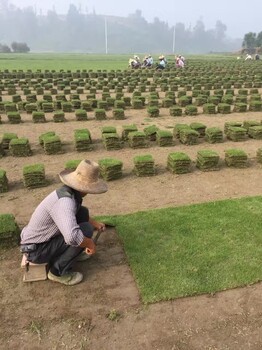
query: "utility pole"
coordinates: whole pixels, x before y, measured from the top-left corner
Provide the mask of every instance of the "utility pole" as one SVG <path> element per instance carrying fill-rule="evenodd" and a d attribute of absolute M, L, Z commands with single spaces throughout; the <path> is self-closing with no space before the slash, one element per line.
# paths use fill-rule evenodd
<path fill-rule="evenodd" d="M 105 19 L 105 53 L 108 54 L 108 39 L 107 24 L 107 20 L 105 16 L 104 21 Z"/>
<path fill-rule="evenodd" d="M 176 38 L 176 29 L 174 25 L 173 36 L 173 50 L 172 51 L 174 55 L 175 52 Z"/>

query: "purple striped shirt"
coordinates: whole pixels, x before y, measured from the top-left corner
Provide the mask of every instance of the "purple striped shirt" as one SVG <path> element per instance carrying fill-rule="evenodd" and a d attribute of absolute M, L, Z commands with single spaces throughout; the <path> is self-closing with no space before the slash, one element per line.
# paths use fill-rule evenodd
<path fill-rule="evenodd" d="M 78 246 L 82 243 L 84 236 L 76 220 L 76 215 L 78 207 L 77 203 L 74 197 L 70 198 L 66 197 L 59 198 L 56 191 L 53 191 L 37 206 L 27 226 L 24 227 L 21 234 L 21 244 L 42 243 L 61 233 L 64 237 L 66 244 L 74 246 Z"/>

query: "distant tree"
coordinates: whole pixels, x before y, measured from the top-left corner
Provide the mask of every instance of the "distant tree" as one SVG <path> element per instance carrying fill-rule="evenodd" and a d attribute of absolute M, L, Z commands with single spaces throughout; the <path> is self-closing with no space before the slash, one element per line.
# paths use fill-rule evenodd
<path fill-rule="evenodd" d="M 14 53 L 26 53 L 30 51 L 30 49 L 26 43 L 24 43 L 12 42 L 11 47 Z"/>
<path fill-rule="evenodd" d="M 256 47 L 262 47 L 262 31 L 258 33 L 256 39 Z"/>
<path fill-rule="evenodd" d="M 4 44 L 0 44 L 0 53 L 11 53 L 11 50 L 9 46 Z"/>
<path fill-rule="evenodd" d="M 243 40 L 242 46 L 244 49 L 251 50 L 255 48 L 256 46 L 256 39 L 257 41 L 256 33 L 252 32 L 248 32 L 250 33 L 246 33 Z"/>

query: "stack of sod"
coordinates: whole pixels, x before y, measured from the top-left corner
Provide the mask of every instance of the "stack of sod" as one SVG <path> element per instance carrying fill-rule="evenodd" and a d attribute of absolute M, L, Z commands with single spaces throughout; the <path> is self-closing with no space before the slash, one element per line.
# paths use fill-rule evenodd
<path fill-rule="evenodd" d="M 144 148 L 148 146 L 147 139 L 146 140 L 146 135 L 144 132 L 140 131 L 133 131 L 135 132 L 130 132 L 128 135 L 128 140 L 130 147 L 135 149 L 138 148 Z"/>
<path fill-rule="evenodd" d="M 23 157 L 31 156 L 32 154 L 31 148 L 30 147 L 29 140 L 26 138 L 15 138 L 10 141 L 9 148 L 12 156 Z"/>
<path fill-rule="evenodd" d="M 238 141 L 242 141 L 246 140 L 247 136 L 247 130 L 245 128 L 241 127 L 236 127 L 232 126 L 228 128 L 227 134 L 227 138 L 233 141 L 238 142 Z"/>
<path fill-rule="evenodd" d="M 125 106 L 125 101 L 123 100 L 115 100 L 114 103 L 114 108 L 119 109 L 119 108 L 121 109 L 125 109 L 126 105 Z"/>
<path fill-rule="evenodd" d="M 262 102 L 260 101 L 256 101 L 252 100 L 251 102 L 250 100 L 249 106 L 249 110 L 252 111 L 261 111 L 262 109 Z"/>
<path fill-rule="evenodd" d="M 105 111 L 108 110 L 108 106 L 107 102 L 102 100 L 98 100 L 97 103 L 97 105 L 98 109 L 105 110 Z"/>
<path fill-rule="evenodd" d="M 87 119 L 87 112 L 85 110 L 81 109 L 77 109 L 75 112 L 76 120 L 79 121 L 86 121 Z"/>
<path fill-rule="evenodd" d="M 179 136 L 180 134 L 180 142 L 183 144 L 192 145 L 197 144 L 199 136 L 199 134 L 197 131 L 190 128 L 182 128 L 180 131 Z"/>
<path fill-rule="evenodd" d="M 107 181 L 110 181 L 115 180 L 121 178 L 123 174 L 122 173 L 123 162 L 117 159 L 109 158 L 104 158 L 106 159 L 102 159 L 97 163 L 99 163 L 100 173 L 103 179 Z"/>
<path fill-rule="evenodd" d="M 85 110 L 86 111 L 92 111 L 92 105 L 90 101 L 82 101 L 81 104 L 81 109 Z"/>
<path fill-rule="evenodd" d="M 41 111 L 35 111 L 32 113 L 32 117 L 33 123 L 42 123 L 46 122 L 45 113 Z"/>
<path fill-rule="evenodd" d="M 66 121 L 65 116 L 65 115 L 64 111 L 55 111 L 53 117 L 54 122 L 64 122 Z"/>
<path fill-rule="evenodd" d="M 9 144 L 12 139 L 18 139 L 17 134 L 13 133 L 4 133 L 2 139 L 2 148 L 5 149 L 9 149 Z"/>
<path fill-rule="evenodd" d="M 246 112 L 247 110 L 247 104 L 243 102 L 236 102 L 234 105 L 233 111 L 236 112 Z"/>
<path fill-rule="evenodd" d="M 164 98 L 162 101 L 162 107 L 166 108 L 170 108 L 174 104 L 172 99 L 170 98 Z"/>
<path fill-rule="evenodd" d="M 122 129 L 122 139 L 125 141 L 129 140 L 128 139 L 128 135 L 131 131 L 132 132 L 138 131 L 138 129 L 136 125 L 134 124 L 130 125 L 126 125 L 122 127 L 123 131 Z"/>
<path fill-rule="evenodd" d="M 0 158 L 2 158 L 5 154 L 5 153 L 2 142 L 0 142 Z"/>
<path fill-rule="evenodd" d="M 28 114 L 30 114 L 34 111 L 37 111 L 38 110 L 38 106 L 37 103 L 28 103 L 25 105 L 25 109 Z"/>
<path fill-rule="evenodd" d="M 158 146 L 163 147 L 173 146 L 173 136 L 172 132 L 163 130 L 157 130 L 156 134 L 156 138 L 157 144 Z"/>
<path fill-rule="evenodd" d="M 210 114 L 215 114 L 216 112 L 216 105 L 211 103 L 207 103 L 203 105 L 203 113 Z"/>
<path fill-rule="evenodd" d="M 8 180 L 6 175 L 6 171 L 2 169 L 0 169 L 0 193 L 3 193 L 8 191 Z"/>
<path fill-rule="evenodd" d="M 243 121 L 243 128 L 247 129 L 248 132 L 249 130 L 249 128 L 255 126 L 259 126 L 261 125 L 260 122 L 252 120 L 247 120 Z"/>
<path fill-rule="evenodd" d="M 95 119 L 98 120 L 105 120 L 106 118 L 106 113 L 105 109 L 101 108 L 96 108 L 95 111 Z"/>
<path fill-rule="evenodd" d="M 147 112 L 149 117 L 159 117 L 160 112 L 158 107 L 154 106 L 148 106 L 147 108 Z"/>
<path fill-rule="evenodd" d="M 225 161 L 226 165 L 230 167 L 243 168 L 247 167 L 247 159 L 248 159 L 247 155 L 243 150 L 237 149 L 230 149 L 225 151 Z"/>
<path fill-rule="evenodd" d="M 215 143 L 222 143 L 223 141 L 223 133 L 221 129 L 217 127 L 210 127 L 212 128 L 207 128 L 205 134 L 205 138 L 207 142 L 212 144 Z"/>
<path fill-rule="evenodd" d="M 119 108 L 115 108 L 114 110 L 113 108 L 113 118 L 116 120 L 121 120 L 125 119 L 125 114 L 124 109 Z"/>
<path fill-rule="evenodd" d="M 135 174 L 139 177 L 148 176 L 154 176 L 155 174 L 155 164 L 152 155 L 141 155 L 133 158 L 134 164 L 134 170 Z"/>
<path fill-rule="evenodd" d="M 43 100 L 47 102 L 52 102 L 53 100 L 53 98 L 51 94 L 44 94 L 43 96 Z M 58 101 L 58 96 L 60 95 L 57 95 L 56 98 Z"/>
<path fill-rule="evenodd" d="M 74 132 L 74 137 L 75 147 L 78 152 L 87 151 L 91 151 L 92 149 L 92 141 L 90 131 L 87 129 L 76 129 Z"/>
<path fill-rule="evenodd" d="M 180 132 L 181 130 L 187 128 L 185 129 L 189 129 L 191 130 L 190 126 L 186 124 L 176 124 L 173 130 L 173 133 L 174 137 L 178 139 L 179 141 L 180 137 Z"/>
<path fill-rule="evenodd" d="M 46 113 L 52 113 L 54 111 L 54 107 L 53 103 L 49 102 L 45 102 L 43 103 L 42 104 L 42 110 Z"/>
<path fill-rule="evenodd" d="M 37 101 L 37 96 L 34 94 L 30 94 L 26 95 L 26 101 L 30 103 L 33 103 Z"/>
<path fill-rule="evenodd" d="M 262 162 L 262 148 L 259 148 L 257 151 L 256 155 L 257 157 L 257 162 L 261 164 Z"/>
<path fill-rule="evenodd" d="M 223 103 L 219 103 L 217 108 L 218 112 L 219 113 L 223 114 L 227 114 L 231 113 L 231 106 L 229 104 Z"/>
<path fill-rule="evenodd" d="M 196 166 L 202 171 L 211 171 L 218 170 L 219 154 L 218 156 L 217 152 L 210 150 L 201 150 L 197 152 L 197 159 Z"/>
<path fill-rule="evenodd" d="M 55 132 L 54 131 L 50 131 L 45 133 L 44 133 L 39 136 L 39 143 L 42 147 L 44 144 L 44 140 L 42 140 L 46 137 L 54 136 L 55 134 Z"/>
<path fill-rule="evenodd" d="M 80 109 L 81 107 L 81 101 L 77 99 L 73 99 L 72 101 L 71 99 L 72 107 L 72 108 L 76 110 L 76 109 Z"/>
<path fill-rule="evenodd" d="M 137 97 L 138 98 L 133 99 L 132 101 L 132 105 L 133 109 L 142 109 L 143 107 L 143 101 Z"/>
<path fill-rule="evenodd" d="M 125 103 L 125 106 L 131 106 L 131 97 L 127 96 L 123 96 L 122 99 Z"/>
<path fill-rule="evenodd" d="M 151 141 L 156 141 L 156 134 L 159 129 L 159 128 L 155 126 L 157 125 L 151 125 L 147 127 L 145 127 L 143 131 L 145 132 L 146 136 L 147 139 Z"/>
<path fill-rule="evenodd" d="M 72 107 L 72 103 L 70 102 L 62 102 L 62 108 L 63 112 L 67 112 L 68 113 L 72 112 L 73 108 Z"/>
<path fill-rule="evenodd" d="M 228 122 L 225 122 L 224 127 L 224 132 L 227 137 L 229 130 L 230 127 L 242 127 L 242 122 L 232 121 Z"/>
<path fill-rule="evenodd" d="M 258 126 L 255 126 L 249 127 L 248 132 L 248 134 L 251 138 L 256 139 L 262 139 L 262 125 Z"/>
<path fill-rule="evenodd" d="M 194 122 L 190 124 L 190 128 L 198 132 L 199 133 L 199 137 L 201 138 L 205 137 L 206 125 L 202 124 L 203 123 Z"/>
<path fill-rule="evenodd" d="M 24 186 L 28 188 L 36 188 L 46 186 L 47 184 L 45 177 L 45 169 L 43 164 L 35 164 L 31 165 L 28 165 L 23 167 L 23 178 Z"/>
<path fill-rule="evenodd" d="M 18 245 L 19 242 L 20 230 L 15 220 L 15 217 L 11 214 L 0 214 L 0 247 L 3 248 L 8 248 L 14 245 Z"/>
<path fill-rule="evenodd" d="M 4 109 L 6 113 L 11 112 L 15 112 L 17 111 L 17 107 L 15 103 L 8 102 L 4 102 Z"/>
<path fill-rule="evenodd" d="M 173 173 L 178 174 L 182 174 L 190 172 L 191 160 L 188 155 L 182 152 L 173 152 L 168 155 L 167 164 L 167 168 Z"/>
<path fill-rule="evenodd" d="M 56 101 L 65 102 L 67 102 L 66 96 L 63 94 L 59 94 L 57 95 L 56 96 Z M 45 96 L 43 96 L 45 100 L 49 102 L 52 101 L 52 96 L 50 95 L 43 95 Z M 49 97 L 50 96 L 51 96 L 51 98 Z"/>
<path fill-rule="evenodd" d="M 53 154 L 57 154 L 61 153 L 62 149 L 62 146 L 60 138 L 58 135 L 53 135 L 55 136 L 47 136 L 43 137 L 44 149 L 45 154 L 51 155 Z"/>
<path fill-rule="evenodd" d="M 182 116 L 182 108 L 177 106 L 174 106 L 170 108 L 169 111 L 170 116 L 175 116 L 173 117 L 178 116 Z"/>
<path fill-rule="evenodd" d="M 192 105 L 187 105 L 185 108 L 185 114 L 187 115 L 194 116 L 198 114 L 198 110 L 196 106 Z"/>
<path fill-rule="evenodd" d="M 65 165 L 65 169 L 67 170 L 74 171 L 77 167 L 81 161 L 82 160 L 70 160 L 66 162 Z"/>
<path fill-rule="evenodd" d="M 19 112 L 8 112 L 7 115 L 8 121 L 9 119 L 10 124 L 17 124 L 21 123 L 21 117 Z"/>
<path fill-rule="evenodd" d="M 103 133 L 102 138 L 103 144 L 106 150 L 119 150 L 121 147 L 121 141 L 119 135 L 116 133 Z"/>

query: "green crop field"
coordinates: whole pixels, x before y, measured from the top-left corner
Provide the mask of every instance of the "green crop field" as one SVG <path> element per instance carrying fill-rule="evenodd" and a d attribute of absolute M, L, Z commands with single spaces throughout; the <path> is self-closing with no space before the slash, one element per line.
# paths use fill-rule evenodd
<path fill-rule="evenodd" d="M 125 54 L 126 55 L 99 54 L 101 55 L 93 54 L 72 54 L 60 53 L 62 54 L 54 53 L 29 53 L 27 54 L 0 54 L 0 70 L 27 70 L 29 69 L 33 71 L 40 70 L 54 70 L 58 71 L 62 69 L 65 70 L 70 70 L 74 71 L 78 69 L 81 70 L 85 69 L 90 70 L 118 70 L 116 69 L 125 70 L 128 66 L 128 59 L 133 56 Z M 205 55 L 199 56 L 189 56 L 190 59 L 213 59 L 231 59 L 236 57 L 227 55 Z M 174 55 L 167 55 L 168 62 L 174 60 Z M 153 55 L 155 62 L 157 61 L 158 55 Z M 141 59 L 143 58 L 144 54 L 139 54 Z"/>

